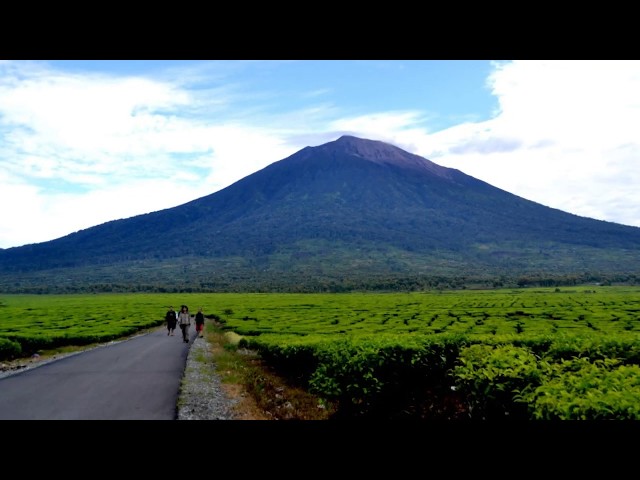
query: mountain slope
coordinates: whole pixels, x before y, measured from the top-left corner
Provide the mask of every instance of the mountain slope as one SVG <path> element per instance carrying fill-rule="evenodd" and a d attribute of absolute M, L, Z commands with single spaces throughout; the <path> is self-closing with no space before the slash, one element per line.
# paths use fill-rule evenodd
<path fill-rule="evenodd" d="M 606 272 L 637 271 L 640 264 L 640 228 L 584 218 L 526 200 L 451 168 L 447 168 L 383 142 L 347 136 L 317 147 L 307 147 L 215 193 L 176 207 L 103 224 L 51 241 L 0 251 L 0 274 L 21 274 L 59 269 L 117 266 L 121 269 L 136 261 L 153 268 L 166 263 L 164 282 L 171 282 L 190 261 L 215 271 L 214 265 L 224 265 L 226 277 L 236 268 L 241 276 L 278 272 L 313 277 L 314 273 L 331 278 L 377 274 L 492 274 L 546 272 L 562 274 L 589 270 Z"/>

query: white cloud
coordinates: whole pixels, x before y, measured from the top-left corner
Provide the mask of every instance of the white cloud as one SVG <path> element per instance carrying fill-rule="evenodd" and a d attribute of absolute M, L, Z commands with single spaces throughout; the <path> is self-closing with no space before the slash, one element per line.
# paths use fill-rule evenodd
<path fill-rule="evenodd" d="M 2 153 L 2 166 L 24 177 L 63 178 L 67 181 L 97 183 L 93 176 L 112 175 L 116 181 L 130 175 L 153 175 L 154 169 L 170 168 L 170 159 L 166 156 L 167 152 L 187 152 L 210 147 L 183 119 L 153 112 L 177 107 L 190 101 L 187 94 L 160 83 L 136 78 L 114 79 L 98 76 L 83 77 L 54 74 L 42 75 L 17 84 L 0 81 L 0 114 L 2 118 L 0 133 L 5 132 Z"/>
<path fill-rule="evenodd" d="M 499 66 L 490 79 L 493 93 L 498 97 L 500 107 L 491 120 L 472 124 L 464 124 L 424 137 L 414 143 L 419 146 L 417 153 L 445 166 L 453 167 L 513 193 L 549 206 L 581 215 L 640 227 L 640 190 L 634 189 L 630 179 L 640 180 L 640 163 L 637 159 L 640 148 L 637 127 L 640 123 L 640 61 L 516 61 Z M 490 145 L 501 146 L 506 144 L 514 148 L 482 148 Z"/>

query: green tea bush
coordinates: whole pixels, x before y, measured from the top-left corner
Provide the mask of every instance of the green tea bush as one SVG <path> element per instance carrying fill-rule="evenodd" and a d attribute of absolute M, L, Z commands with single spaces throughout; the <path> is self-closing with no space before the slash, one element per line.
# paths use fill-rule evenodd
<path fill-rule="evenodd" d="M 403 411 L 407 415 L 419 415 L 420 404 L 424 403 L 426 394 L 436 395 L 443 391 L 450 392 L 450 379 L 447 374 L 457 358 L 460 346 L 465 344 L 466 338 L 460 335 L 410 336 L 365 336 L 326 343 L 317 349 L 318 366 L 309 380 L 310 391 L 339 404 L 339 415 L 360 417 L 367 416 L 389 418 Z"/>
<path fill-rule="evenodd" d="M 22 356 L 28 356 L 39 351 L 47 349 L 52 349 L 64 345 L 68 345 L 63 335 L 58 336 L 42 335 L 26 335 L 24 334 L 15 336 L 10 339 L 20 344 Z"/>
<path fill-rule="evenodd" d="M 453 369 L 451 374 L 455 380 L 455 387 L 467 399 L 469 416 L 473 419 L 523 419 L 528 417 L 527 404 L 517 400 L 516 394 L 526 389 L 539 386 L 548 373 L 549 367 L 548 363 L 539 360 L 528 348 L 509 345 L 492 345 L 476 344 L 460 350 L 459 362 Z"/>
<path fill-rule="evenodd" d="M 8 339 L 0 338 L 0 360 L 8 360 L 16 358 L 21 356 L 22 352 L 21 345 L 17 342 Z"/>
<path fill-rule="evenodd" d="M 570 360 L 574 358 L 588 358 L 592 363 L 598 360 L 603 360 L 613 358 L 620 360 L 623 364 L 631 364 L 640 365 L 640 343 L 637 336 L 627 336 L 619 334 L 614 336 L 605 336 L 601 335 L 589 336 L 565 336 L 555 339 L 549 347 L 547 353 L 547 357 L 554 361 Z"/>
<path fill-rule="evenodd" d="M 543 420 L 640 420 L 640 365 L 621 365 L 618 360 L 612 359 L 597 360 L 593 362 L 586 358 L 574 358 L 555 365 L 549 379 L 535 389 L 526 391 L 521 394 L 521 400 L 528 403 L 532 418 Z"/>

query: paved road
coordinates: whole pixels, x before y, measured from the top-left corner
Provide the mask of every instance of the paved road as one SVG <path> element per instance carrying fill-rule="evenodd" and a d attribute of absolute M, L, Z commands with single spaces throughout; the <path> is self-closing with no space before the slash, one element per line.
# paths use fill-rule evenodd
<path fill-rule="evenodd" d="M 155 331 L 73 355 L 0 379 L 0 420 L 176 420 L 176 405 L 180 384 L 191 343 L 183 343 L 179 328 L 174 336 L 167 336 L 165 327 Z M 191 342 L 195 337 L 195 329 L 191 326 Z"/>

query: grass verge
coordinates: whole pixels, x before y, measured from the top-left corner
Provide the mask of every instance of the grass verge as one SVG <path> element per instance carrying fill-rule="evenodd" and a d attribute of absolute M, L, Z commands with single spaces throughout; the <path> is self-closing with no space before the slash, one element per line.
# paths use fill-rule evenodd
<path fill-rule="evenodd" d="M 291 384 L 266 365 L 255 351 L 237 347 L 241 337 L 235 333 L 222 330 L 220 324 L 212 321 L 207 324 L 207 339 L 211 346 L 212 360 L 216 363 L 222 386 L 231 397 L 238 399 L 236 411 L 240 419 L 257 420 L 328 420 L 334 412 L 333 406 L 324 402 L 304 389 Z"/>

